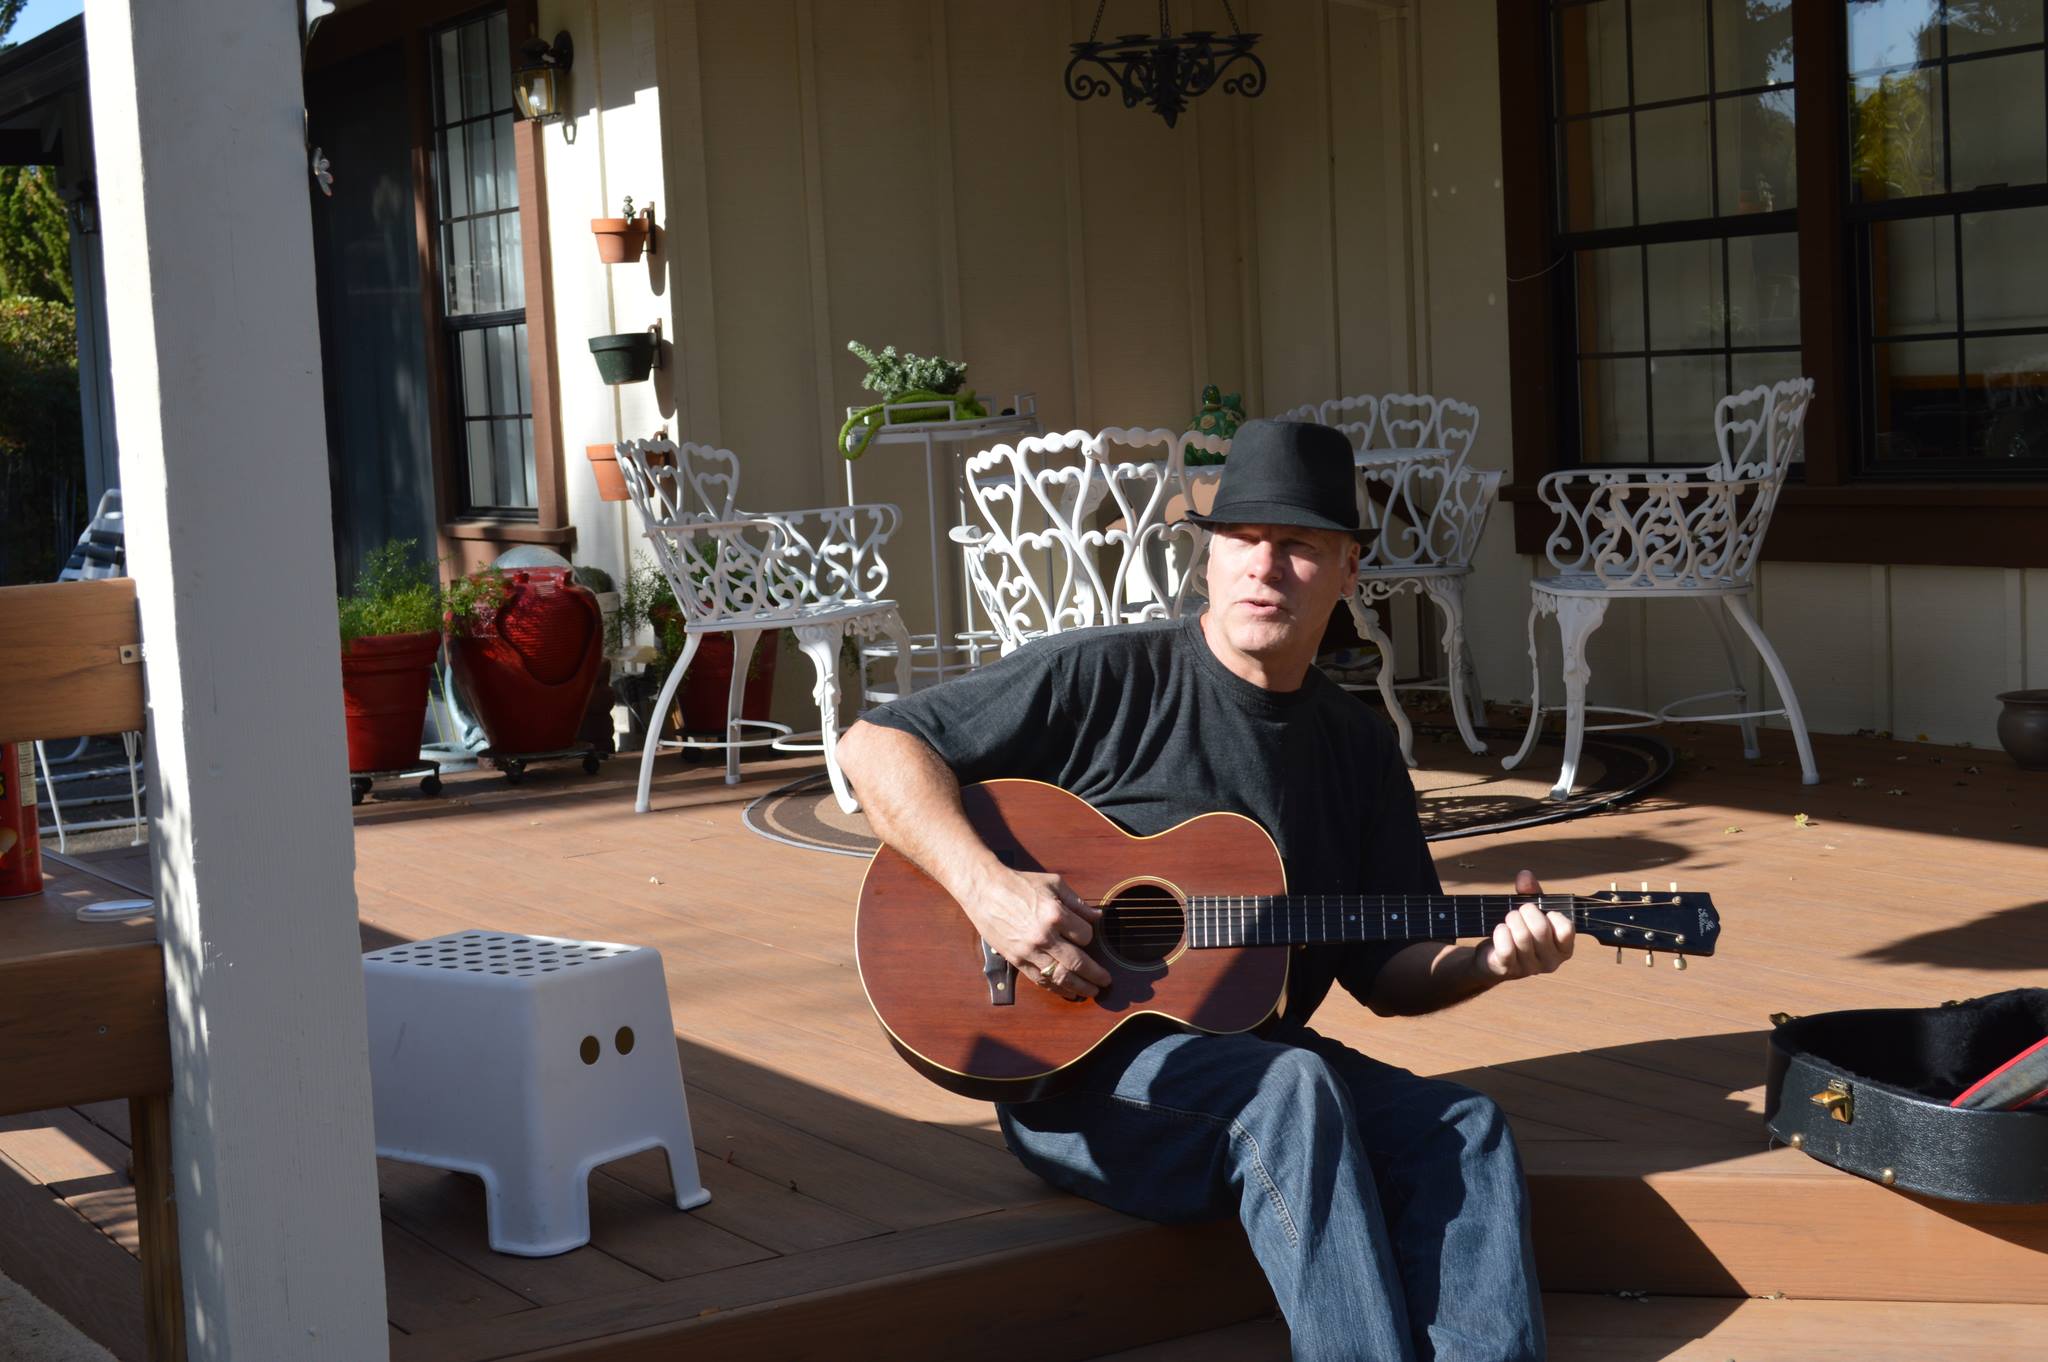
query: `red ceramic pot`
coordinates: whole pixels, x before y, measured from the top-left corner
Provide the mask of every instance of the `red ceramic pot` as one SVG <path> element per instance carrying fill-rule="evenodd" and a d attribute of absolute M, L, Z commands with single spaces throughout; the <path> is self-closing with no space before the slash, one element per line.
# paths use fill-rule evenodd
<path fill-rule="evenodd" d="M 357 639 L 344 649 L 341 659 L 349 769 L 353 772 L 404 770 L 421 766 L 420 750 L 432 670 L 442 637 L 434 631 Z"/>
<path fill-rule="evenodd" d="M 684 731 L 724 737 L 734 654 L 730 633 L 709 633 L 704 635 L 679 690 Z M 766 720 L 772 696 L 779 635 L 772 631 L 764 633 L 757 641 L 743 690 L 740 718 Z"/>
<path fill-rule="evenodd" d="M 603 663 L 603 618 L 594 594 L 572 581 L 567 568 L 520 569 L 506 574 L 507 596 L 500 606 L 449 641 L 454 674 L 496 753 L 548 753 L 572 747 Z"/>

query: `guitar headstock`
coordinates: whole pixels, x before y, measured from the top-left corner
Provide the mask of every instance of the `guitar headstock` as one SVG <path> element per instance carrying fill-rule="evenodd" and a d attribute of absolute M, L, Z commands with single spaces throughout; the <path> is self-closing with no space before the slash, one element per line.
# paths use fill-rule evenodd
<path fill-rule="evenodd" d="M 1687 956 L 1712 956 L 1722 927 L 1709 894 L 1698 892 L 1679 892 L 1675 883 L 1665 892 L 1652 891 L 1646 883 L 1639 891 L 1622 891 L 1615 885 L 1604 891 L 1573 896 L 1573 915 L 1578 933 L 1616 948 L 1618 962 L 1625 947 L 1646 951 L 1646 963 L 1653 964 L 1656 951 L 1674 955 L 1676 968 L 1684 969 Z"/>

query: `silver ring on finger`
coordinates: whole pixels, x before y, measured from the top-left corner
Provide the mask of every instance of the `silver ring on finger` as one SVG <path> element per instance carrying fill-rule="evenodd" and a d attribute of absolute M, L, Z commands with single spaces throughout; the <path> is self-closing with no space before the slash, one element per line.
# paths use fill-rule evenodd
<path fill-rule="evenodd" d="M 1038 978 L 1041 986 L 1054 987 L 1057 983 L 1057 961 L 1049 961 L 1038 970 Z"/>

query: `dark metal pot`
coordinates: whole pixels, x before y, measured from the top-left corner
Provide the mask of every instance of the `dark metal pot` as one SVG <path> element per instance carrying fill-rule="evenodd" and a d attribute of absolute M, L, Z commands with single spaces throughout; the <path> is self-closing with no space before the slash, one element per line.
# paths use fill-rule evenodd
<path fill-rule="evenodd" d="M 2004 706 L 1997 723 L 1997 733 L 2001 744 L 2020 767 L 2028 769 L 2048 769 L 2048 688 L 2007 692 L 1997 696 Z"/>

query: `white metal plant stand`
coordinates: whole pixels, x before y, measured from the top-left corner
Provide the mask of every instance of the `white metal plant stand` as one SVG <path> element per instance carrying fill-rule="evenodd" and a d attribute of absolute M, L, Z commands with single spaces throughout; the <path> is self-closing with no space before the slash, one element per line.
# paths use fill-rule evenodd
<path fill-rule="evenodd" d="M 1803 421 L 1815 384 L 1805 377 L 1724 397 L 1714 413 L 1720 459 L 1702 467 L 1568 470 L 1547 475 L 1538 482 L 1538 495 L 1560 518 L 1546 545 L 1546 557 L 1561 573 L 1534 580 L 1528 625 L 1532 678 L 1530 722 L 1520 749 L 1502 764 L 1512 770 L 1533 748 L 1542 720 L 1536 627 L 1539 617 L 1556 616 L 1562 640 L 1566 724 L 1563 765 L 1552 799 L 1570 796 L 1585 731 L 1651 726 L 1671 719 L 1741 722 L 1746 758 L 1757 758 L 1757 719 L 1782 714 L 1791 729 L 1806 784 L 1819 782 L 1810 742 L 1790 677 L 1749 607 L 1753 571 L 1778 495 L 1803 438 Z M 1690 599 L 1701 605 L 1719 636 L 1734 680 L 1732 687 L 1687 696 L 1652 711 L 1585 703 L 1590 671 L 1586 645 L 1614 599 Z M 1780 708 L 1751 709 L 1728 620 L 1732 617 L 1761 656 L 1781 699 Z M 1732 698 L 1738 708 L 1726 713 L 1674 713 L 1693 702 Z M 1588 708 L 1624 716 L 1620 721 L 1587 726 Z"/>
<path fill-rule="evenodd" d="M 736 508 L 740 463 L 732 451 L 653 438 L 617 444 L 618 463 L 664 575 L 684 616 L 685 646 L 660 691 L 643 751 L 636 801 L 637 812 L 649 810 L 653 758 L 660 748 L 690 746 L 723 749 L 727 755 L 726 783 L 737 783 L 739 749 L 764 744 L 783 750 L 822 752 L 836 799 L 849 814 L 859 807 L 838 765 L 839 651 L 844 637 L 894 643 L 897 692 L 906 695 L 911 687 L 911 642 L 894 601 L 885 597 L 889 571 L 880 551 L 900 522 L 896 506 L 882 503 L 759 513 Z M 745 681 L 754 648 L 763 632 L 789 628 L 817 672 L 813 694 L 821 719 L 815 742 L 782 726 L 740 718 Z M 730 634 L 734 652 L 724 741 L 660 740 L 659 727 L 703 638 L 708 633 Z M 767 737 L 744 737 L 745 728 L 767 729 Z"/>
<path fill-rule="evenodd" d="M 972 583 L 963 583 L 965 611 L 960 630 L 949 630 L 943 548 L 953 527 L 965 523 L 966 509 L 962 481 L 966 451 L 983 449 L 1003 439 L 1040 433 L 1043 428 L 1037 413 L 1034 393 L 1016 393 L 1010 405 L 1012 414 L 960 419 L 890 421 L 894 416 L 933 412 L 940 404 L 931 400 L 883 405 L 882 423 L 868 435 L 864 457 L 873 457 L 876 447 L 922 449 L 926 489 L 932 632 L 912 637 L 917 668 L 933 681 L 980 664 L 982 652 L 999 646 L 993 634 L 978 630 L 973 616 Z M 847 458 L 845 472 L 848 505 L 857 504 L 854 471 L 859 458 Z M 941 519 L 942 484 L 952 500 L 949 517 Z M 863 650 L 863 675 L 867 659 L 878 651 Z M 958 409 L 950 399 L 946 402 L 949 417 Z"/>

